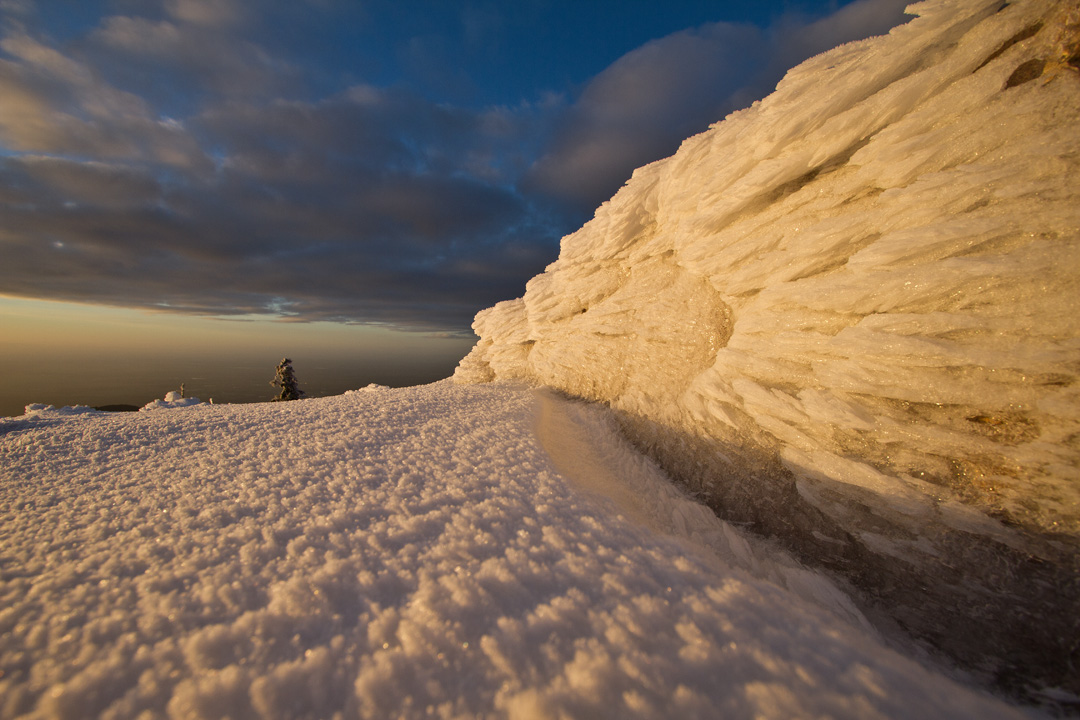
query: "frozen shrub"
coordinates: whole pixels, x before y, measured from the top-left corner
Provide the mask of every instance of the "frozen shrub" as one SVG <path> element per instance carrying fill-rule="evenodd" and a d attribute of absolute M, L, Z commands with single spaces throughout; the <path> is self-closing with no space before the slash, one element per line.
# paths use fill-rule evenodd
<path fill-rule="evenodd" d="M 276 369 L 276 375 L 270 384 L 281 389 L 280 393 L 273 401 L 282 401 L 297 400 L 304 396 L 304 391 L 300 390 L 294 372 L 291 359 L 285 358 L 278 365 Z"/>

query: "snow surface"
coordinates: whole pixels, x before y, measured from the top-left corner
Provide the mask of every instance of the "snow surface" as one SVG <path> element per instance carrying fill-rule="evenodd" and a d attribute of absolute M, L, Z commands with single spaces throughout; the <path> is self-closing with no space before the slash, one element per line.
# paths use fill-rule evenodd
<path fill-rule="evenodd" d="M 747 524 L 860 587 L 861 602 L 1004 686 L 1066 685 L 1080 694 L 1080 279 L 1080 6 L 1073 0 L 934 0 L 909 7 L 916 18 L 881 37 L 842 46 L 790 70 L 773 95 L 686 141 L 674 156 L 642 168 L 583 228 L 563 239 L 559 259 L 527 284 L 526 294 L 478 313 L 473 327 L 481 339 L 454 375 L 460 383 L 520 378 L 610 405 L 627 435 L 723 517 Z"/>
<path fill-rule="evenodd" d="M 608 411 L 514 384 L 463 386 L 447 381 L 406 390 L 371 387 L 338 397 L 252 405 L 199 405 L 144 413 L 112 414 L 39 407 L 0 426 L 0 718 L 371 718 L 410 717 L 741 718 L 1012 718 L 1030 716 L 888 649 L 866 627 L 850 602 L 831 582 L 697 506 L 619 436 Z"/>

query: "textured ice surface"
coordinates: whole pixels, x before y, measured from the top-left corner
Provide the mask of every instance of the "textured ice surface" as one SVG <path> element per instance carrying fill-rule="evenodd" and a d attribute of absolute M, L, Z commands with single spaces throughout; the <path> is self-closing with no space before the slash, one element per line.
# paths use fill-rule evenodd
<path fill-rule="evenodd" d="M 719 520 L 672 487 L 652 462 L 630 449 L 603 411 L 516 386 L 442 384 L 395 390 L 373 387 L 334 398 L 240 406 L 207 404 L 135 414 L 71 413 L 42 408 L 0 424 L 0 718 L 416 718 L 420 717 L 731 718 L 1020 718 L 1022 713 L 889 650 L 861 626 L 857 612 L 831 582 Z"/>
<path fill-rule="evenodd" d="M 1080 318 L 1080 6 L 1051 0 L 944 0 L 913 5 L 914 19 L 885 36 L 843 46 L 792 69 L 771 96 L 684 142 L 676 156 L 644 167 L 579 231 L 563 239 L 560 258 L 528 283 L 524 296 L 481 312 L 473 325 L 481 339 L 454 376 L 463 383 L 517 377 L 606 403 L 615 410 L 627 435 L 723 516 L 777 538 L 806 561 L 824 566 L 862 588 L 864 605 L 1007 686 L 1063 683 L 1080 692 Z"/>

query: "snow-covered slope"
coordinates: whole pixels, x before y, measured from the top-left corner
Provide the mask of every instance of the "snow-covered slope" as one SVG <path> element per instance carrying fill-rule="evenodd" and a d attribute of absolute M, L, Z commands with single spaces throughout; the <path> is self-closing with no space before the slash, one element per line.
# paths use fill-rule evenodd
<path fill-rule="evenodd" d="M 630 438 L 726 518 L 747 524 L 858 587 L 863 606 L 881 625 L 902 627 L 1005 685 L 1050 683 L 1080 691 L 1080 252 L 1080 9 L 1070 0 L 931 0 L 910 7 L 916 18 L 883 37 L 843 46 L 792 69 L 771 96 L 685 142 L 675 156 L 642 168 L 581 230 L 563 239 L 560 258 L 527 286 L 525 296 L 478 313 L 474 328 L 481 339 L 455 373 L 459 382 L 522 378 L 610 405 Z"/>
<path fill-rule="evenodd" d="M 0 718 L 481 718 L 1020 718 L 1028 715 L 890 651 L 866 630 L 845 597 L 828 581 L 704 511 L 620 439 L 605 411 L 507 384 L 464 387 L 446 381 L 421 388 L 362 390 L 334 398 L 245 406 L 207 405 L 117 415 L 36 408 L 21 418 L 0 420 Z"/>

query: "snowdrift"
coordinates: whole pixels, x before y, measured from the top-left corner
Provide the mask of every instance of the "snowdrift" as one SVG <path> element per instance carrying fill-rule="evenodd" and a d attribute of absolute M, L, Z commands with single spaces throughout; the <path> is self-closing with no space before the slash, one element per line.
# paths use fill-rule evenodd
<path fill-rule="evenodd" d="M 473 328 L 481 339 L 455 372 L 459 383 L 521 378 L 611 406 L 627 436 L 723 517 L 777 539 L 799 557 L 855 587 L 863 608 L 881 629 L 914 634 L 1006 687 L 1049 684 L 1080 691 L 1080 384 L 1080 182 L 1080 10 L 1075 3 L 1046 0 L 934 0 L 910 6 L 914 19 L 883 37 L 841 46 L 790 71 L 772 95 L 685 142 L 673 157 L 644 167 L 579 230 L 563 239 L 559 259 L 527 284 L 525 295 L 478 313 Z"/>

